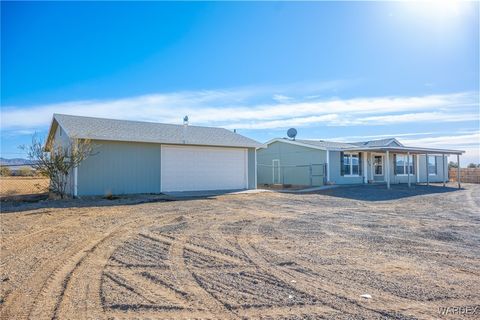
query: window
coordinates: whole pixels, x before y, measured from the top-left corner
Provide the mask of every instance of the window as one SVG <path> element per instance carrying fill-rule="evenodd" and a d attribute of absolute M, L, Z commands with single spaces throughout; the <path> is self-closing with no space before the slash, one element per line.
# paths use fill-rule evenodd
<path fill-rule="evenodd" d="M 343 158 L 343 169 L 344 175 L 357 175 L 357 177 L 360 173 L 360 165 L 359 154 L 357 153 L 344 153 Z"/>
<path fill-rule="evenodd" d="M 384 175 L 383 174 L 383 156 L 374 156 L 374 174 L 378 176 Z"/>
<path fill-rule="evenodd" d="M 398 175 L 407 175 L 408 173 L 413 174 L 415 173 L 414 169 L 414 165 L 413 156 L 410 156 L 410 161 L 408 164 L 407 155 L 396 154 L 395 157 L 395 174 Z"/>
<path fill-rule="evenodd" d="M 429 175 L 437 175 L 437 157 L 435 156 L 428 156 L 428 171 Z"/>

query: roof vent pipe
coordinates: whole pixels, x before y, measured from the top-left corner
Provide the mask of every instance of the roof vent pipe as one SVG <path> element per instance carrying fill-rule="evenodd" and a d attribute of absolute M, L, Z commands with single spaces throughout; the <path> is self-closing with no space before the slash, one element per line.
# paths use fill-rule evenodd
<path fill-rule="evenodd" d="M 183 119 L 183 144 L 186 144 L 186 140 L 187 130 L 188 122 L 189 120 L 187 114 Z"/>

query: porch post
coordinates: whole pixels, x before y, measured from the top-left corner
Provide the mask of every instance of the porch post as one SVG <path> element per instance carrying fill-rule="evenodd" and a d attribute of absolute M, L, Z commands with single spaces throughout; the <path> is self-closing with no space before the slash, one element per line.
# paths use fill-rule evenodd
<path fill-rule="evenodd" d="M 429 166 L 428 157 L 428 153 L 425 154 L 426 158 L 426 183 L 428 187 L 429 185 Z"/>
<path fill-rule="evenodd" d="M 370 173 L 371 175 L 370 176 L 372 181 L 374 181 L 374 168 L 375 170 L 374 161 L 374 157 L 372 151 L 370 154 L 370 170 L 371 168 Z"/>
<path fill-rule="evenodd" d="M 386 167 L 387 189 L 390 189 L 390 167 L 389 156 L 389 152 L 387 149 L 386 154 Z"/>
<path fill-rule="evenodd" d="M 460 190 L 461 186 L 461 181 L 460 174 L 461 176 L 460 163 L 460 156 L 461 155 L 457 154 L 457 162 L 458 166 L 457 171 L 457 175 L 458 187 Z"/>
<path fill-rule="evenodd" d="M 367 175 L 368 169 L 368 154 L 367 152 L 363 152 L 364 156 L 362 162 L 363 160 L 363 179 L 365 184 L 369 183 L 368 182 L 368 173 Z"/>
<path fill-rule="evenodd" d="M 407 173 L 408 179 L 408 185 L 409 189 L 411 187 L 410 176 L 410 153 L 408 150 L 407 155 L 407 169 L 408 175 Z M 413 162 L 412 165 L 413 167 Z"/>
<path fill-rule="evenodd" d="M 442 154 L 442 158 L 443 172 L 443 187 L 447 186 L 446 185 L 446 172 L 448 175 L 448 167 L 446 168 L 445 158 L 445 154 Z"/>
<path fill-rule="evenodd" d="M 420 164 L 419 157 L 420 159 L 420 154 L 417 154 L 416 158 L 415 156 L 416 162 L 416 182 L 417 184 L 420 183 Z"/>

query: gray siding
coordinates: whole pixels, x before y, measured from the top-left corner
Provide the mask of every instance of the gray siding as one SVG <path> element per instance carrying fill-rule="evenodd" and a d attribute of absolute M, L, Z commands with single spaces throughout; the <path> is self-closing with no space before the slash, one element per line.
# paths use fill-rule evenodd
<path fill-rule="evenodd" d="M 340 151 L 330 151 L 330 181 L 336 184 L 363 184 L 363 177 L 353 177 L 341 176 L 340 169 Z M 423 183 L 426 182 L 426 170 L 425 155 L 415 155 L 415 158 L 419 158 L 419 165 L 417 170 L 417 160 L 415 159 L 415 175 L 410 175 L 410 180 L 413 184 L 417 182 L 417 172 L 418 170 L 419 178 L 419 182 Z M 390 183 L 394 184 L 399 183 L 408 183 L 408 175 L 395 175 L 394 166 L 394 153 L 391 152 L 389 157 L 390 171 L 389 169 L 390 177 Z M 448 171 L 448 164 L 445 160 L 445 167 L 442 162 L 442 156 L 436 156 L 437 160 L 437 175 L 429 175 L 429 182 L 443 182 L 443 173 Z M 372 175 L 372 156 L 369 152 L 367 158 L 368 159 L 367 166 L 367 179 L 371 181 Z M 384 181 L 384 176 L 373 176 L 373 181 Z M 386 154 L 384 154 L 384 166 L 383 171 L 386 175 Z M 365 161 L 365 155 L 362 153 L 362 161 Z"/>
<path fill-rule="evenodd" d="M 436 156 L 437 162 L 437 174 L 435 175 L 430 175 L 429 178 L 429 182 L 443 182 L 443 174 L 446 173 L 446 179 L 448 182 L 448 159 L 445 160 L 445 166 L 443 166 L 442 160 L 442 156 Z M 425 155 L 419 155 L 419 164 L 420 182 L 426 182 L 426 176 L 427 170 L 426 163 L 426 159 Z"/>
<path fill-rule="evenodd" d="M 255 160 L 256 150 L 253 148 L 249 148 L 248 151 L 248 189 L 254 189 L 257 187 L 256 174 L 256 165 Z"/>
<path fill-rule="evenodd" d="M 415 175 L 410 175 L 410 180 L 413 184 L 417 182 L 417 174 L 419 175 L 418 182 L 422 183 L 426 183 L 426 174 L 427 170 L 425 160 L 425 155 L 415 155 L 414 158 L 415 171 Z M 390 165 L 390 181 L 392 184 L 399 183 L 408 183 L 408 175 L 395 175 L 394 166 L 394 153 L 390 153 L 390 157 L 389 161 Z M 429 182 L 442 182 L 444 172 L 448 173 L 448 169 L 443 169 L 448 167 L 448 160 L 446 163 L 445 168 L 442 164 L 442 156 L 435 156 L 437 160 L 437 175 L 429 175 Z M 448 175 L 446 179 L 448 182 Z M 418 168 L 417 165 L 417 160 L 418 162 Z"/>
<path fill-rule="evenodd" d="M 93 141 L 95 155 L 88 158 L 78 167 L 78 180 L 77 184 L 78 196 L 117 194 L 160 193 L 161 175 L 161 144 L 105 141 Z M 252 189 L 256 188 L 255 176 L 255 148 L 248 148 L 248 188 Z"/>
<path fill-rule="evenodd" d="M 160 144 L 122 142 L 104 141 L 93 141 L 96 154 L 86 159 L 78 168 L 78 180 L 77 184 L 78 196 L 93 195 L 120 194 L 151 193 L 160 193 L 160 163 L 161 151 Z"/>
<path fill-rule="evenodd" d="M 395 167 L 394 157 L 395 153 L 390 153 L 390 160 L 389 158 L 390 169 L 389 174 L 390 172 L 390 183 L 394 184 L 403 183 L 408 183 L 408 175 L 396 175 L 394 165 Z M 417 159 L 417 155 L 411 155 L 409 156 L 413 157 L 415 168 L 415 174 L 410 175 L 410 179 L 411 183 L 416 183 L 417 181 L 417 170 L 416 165 Z M 420 167 L 420 173 L 421 171 L 422 167 L 421 169 Z"/>
<path fill-rule="evenodd" d="M 280 183 L 296 185 L 323 185 L 323 177 L 315 177 L 311 182 L 310 167 L 293 167 L 297 166 L 315 164 L 324 164 L 326 161 L 326 151 L 280 142 L 274 142 L 266 148 L 257 150 L 257 170 L 258 184 L 269 184 L 273 183 L 273 176 L 272 161 L 276 159 L 280 160 Z M 320 174 L 324 171 L 319 166 L 315 166 L 313 174 Z"/>

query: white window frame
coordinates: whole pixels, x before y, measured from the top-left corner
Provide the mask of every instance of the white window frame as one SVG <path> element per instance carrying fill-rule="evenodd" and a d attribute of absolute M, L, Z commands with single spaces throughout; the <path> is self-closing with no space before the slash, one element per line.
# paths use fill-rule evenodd
<path fill-rule="evenodd" d="M 360 177 L 360 175 L 358 174 L 352 174 L 353 171 L 352 158 L 353 155 L 356 155 L 358 160 L 358 165 L 357 165 L 359 169 L 358 172 L 360 172 L 360 153 L 358 152 L 344 152 L 343 155 L 344 157 L 347 156 L 350 158 L 350 162 L 349 166 L 350 168 L 350 172 L 348 175 L 345 171 L 344 173 L 344 177 Z M 345 167 L 345 164 L 343 160 L 343 164 Z"/>
<path fill-rule="evenodd" d="M 404 166 L 404 172 L 406 173 L 400 174 L 397 173 L 396 176 L 408 176 L 408 171 L 410 163 L 411 165 L 412 171 L 410 174 L 411 176 L 414 175 L 414 166 L 413 155 L 409 155 L 411 156 L 409 158 L 407 154 L 396 154 L 396 158 L 397 160 L 399 155 L 405 157 L 404 163 L 403 168 Z M 397 167 L 396 161 L 394 164 L 395 168 Z M 396 172 L 396 169 L 395 170 Z"/>
<path fill-rule="evenodd" d="M 427 158 L 428 167 L 427 165 L 428 175 L 430 176 L 434 176 L 438 175 L 438 165 L 437 156 L 433 155 L 428 155 Z M 434 161 L 435 173 L 430 173 L 429 167 L 430 169 L 430 164 L 429 160 L 430 158 L 434 158 Z"/>
<path fill-rule="evenodd" d="M 373 154 L 373 162 L 372 160 L 373 168 L 373 172 L 374 176 L 383 176 L 385 175 L 384 170 L 384 155 L 382 154 Z M 382 174 L 377 174 L 375 168 L 376 166 L 375 161 L 375 157 L 381 157 L 381 162 Z"/>

